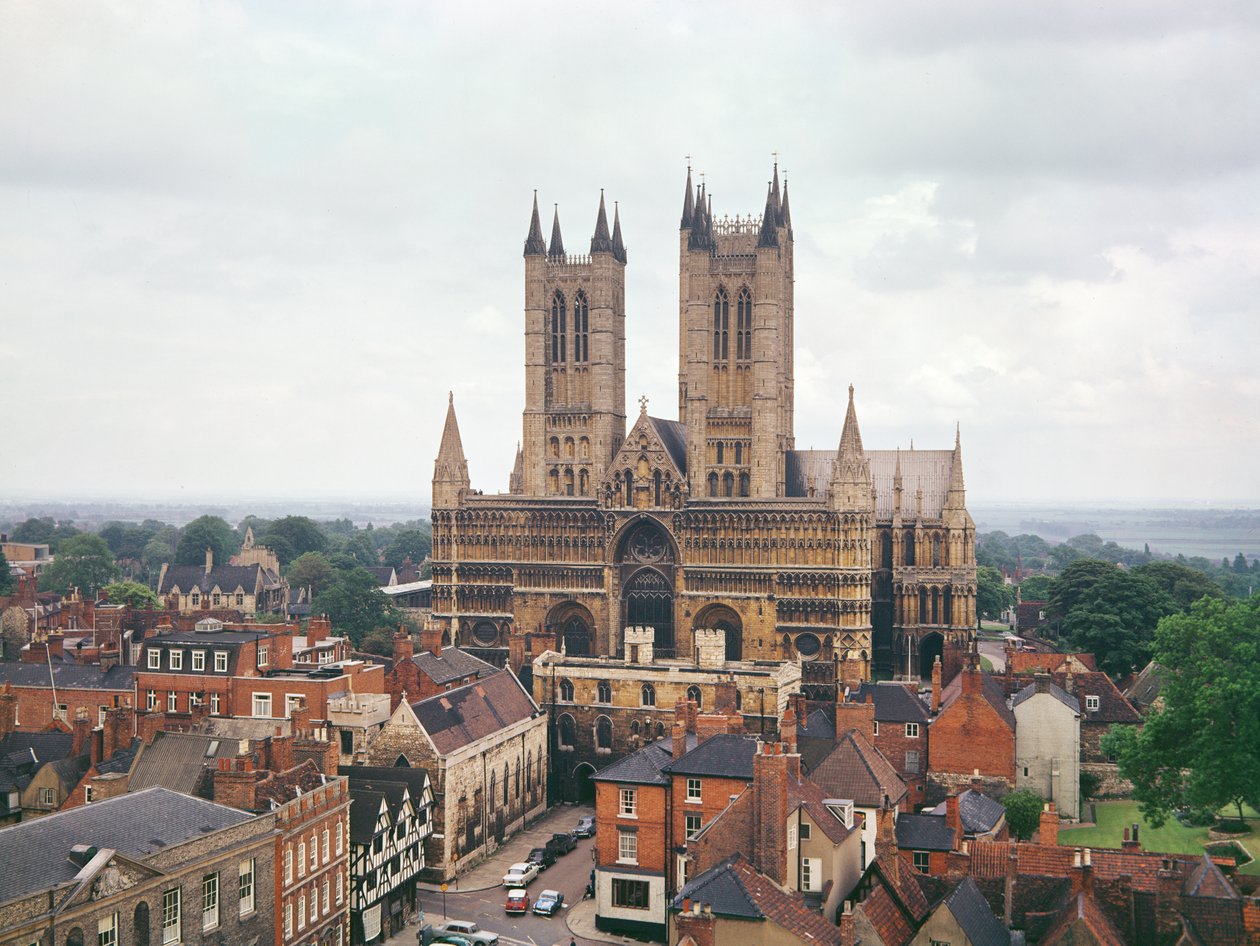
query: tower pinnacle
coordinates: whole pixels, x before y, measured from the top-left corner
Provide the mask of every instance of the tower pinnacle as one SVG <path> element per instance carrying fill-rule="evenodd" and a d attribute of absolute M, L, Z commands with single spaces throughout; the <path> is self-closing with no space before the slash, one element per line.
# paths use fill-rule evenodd
<path fill-rule="evenodd" d="M 534 195 L 531 221 L 524 247 L 524 256 L 544 255 L 546 251 L 546 246 L 541 229 L 536 189 Z"/>
<path fill-rule="evenodd" d="M 612 238 L 612 251 L 614 258 L 624 264 L 627 260 L 626 251 L 623 241 L 619 217 L 619 205 L 614 201 L 614 218 Z"/>
<path fill-rule="evenodd" d="M 565 253 L 563 244 L 558 216 L 558 205 L 556 205 L 553 218 L 553 224 L 550 243 L 548 248 L 547 255 L 553 258 L 563 257 Z"/>
<path fill-rule="evenodd" d="M 680 229 L 688 229 L 692 227 L 695 208 L 692 187 L 692 180 L 690 163 L 688 164 L 684 203 L 680 225 Z"/>
<path fill-rule="evenodd" d="M 612 245 L 606 213 L 603 188 L 601 188 L 600 200 L 595 231 L 590 244 L 590 251 L 592 255 L 599 252 L 612 252 Z"/>

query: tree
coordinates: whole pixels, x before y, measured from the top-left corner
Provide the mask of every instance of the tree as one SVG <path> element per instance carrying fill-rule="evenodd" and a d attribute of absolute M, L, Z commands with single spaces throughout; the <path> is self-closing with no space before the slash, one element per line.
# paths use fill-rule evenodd
<path fill-rule="evenodd" d="M 308 552 L 295 559 L 289 567 L 288 576 L 291 587 L 310 587 L 313 596 L 317 596 L 333 584 L 337 578 L 337 572 L 328 558 L 318 552 Z"/>
<path fill-rule="evenodd" d="M 1186 611 L 1198 600 L 1205 596 L 1220 598 L 1224 596 L 1222 589 L 1204 572 L 1170 561 L 1157 561 L 1138 566 L 1134 572 L 1152 579 L 1173 599 L 1180 610 Z"/>
<path fill-rule="evenodd" d="M 1009 831 L 1018 838 L 1026 840 L 1038 829 L 1045 800 L 1037 793 L 1029 789 L 1020 789 L 1007 794 L 1001 802 L 1006 811 L 1006 821 Z"/>
<path fill-rule="evenodd" d="M 1014 593 L 1012 588 L 1004 582 L 998 569 L 981 565 L 977 569 L 977 609 L 981 616 L 996 620 L 1000 618 L 1002 612 L 1014 604 Z"/>
<path fill-rule="evenodd" d="M 1019 586 L 1021 599 L 1025 601 L 1047 601 L 1050 595 L 1053 584 L 1053 580 L 1047 575 L 1034 575 L 1022 580 Z"/>
<path fill-rule="evenodd" d="M 1177 610 L 1175 602 L 1149 577 L 1111 567 L 1101 578 L 1078 596 L 1074 605 L 1063 617 L 1060 626 L 1061 632 L 1070 638 L 1073 648 L 1095 654 L 1098 668 L 1115 677 L 1144 666 L 1149 659 L 1156 626 L 1161 618 Z"/>
<path fill-rule="evenodd" d="M 89 533 L 83 533 L 64 540 L 53 563 L 44 569 L 40 577 L 41 587 L 64 595 L 73 587 L 77 587 L 86 595 L 90 595 L 117 577 L 118 571 L 113 556 L 104 540 L 97 535 Z"/>
<path fill-rule="evenodd" d="M 154 576 L 159 572 L 162 564 L 174 562 L 175 552 L 180 536 L 179 530 L 173 526 L 167 525 L 160 528 L 145 545 L 140 558 L 147 575 Z"/>
<path fill-rule="evenodd" d="M 134 581 L 120 581 L 105 585 L 101 590 L 110 604 L 124 604 L 135 609 L 156 609 L 160 607 L 160 602 L 157 596 L 146 586 Z"/>
<path fill-rule="evenodd" d="M 1131 727 L 1115 727 L 1103 741 L 1103 750 L 1117 757 L 1121 775 L 1131 781 L 1143 815 L 1158 828 L 1178 805 L 1215 811 L 1229 804 L 1236 807 L 1241 821 L 1243 805 L 1260 806 L 1260 594 L 1240 602 L 1203 597 L 1189 613 L 1167 616 L 1158 624 L 1153 655 L 1164 671 L 1163 708 L 1150 714 L 1140 732 Z"/>
<path fill-rule="evenodd" d="M 1117 571 L 1116 565 L 1093 559 L 1083 559 L 1069 564 L 1053 582 L 1048 600 L 1049 610 L 1057 617 L 1062 617 L 1079 605 L 1092 590 L 1099 581 Z"/>
<path fill-rule="evenodd" d="M 0 549 L 0 595 L 10 595 L 15 591 L 16 584 L 10 571 L 10 567 L 2 549 Z"/>
<path fill-rule="evenodd" d="M 368 534 L 364 532 L 357 532 L 345 544 L 340 554 L 348 558 L 358 566 L 369 567 L 375 567 L 381 564 L 379 555 Z"/>
<path fill-rule="evenodd" d="M 256 531 L 255 536 L 257 541 L 272 548 L 283 565 L 309 552 L 325 552 L 328 547 L 328 538 L 316 522 L 306 516 L 287 516 L 272 522 L 261 536 Z"/>
<path fill-rule="evenodd" d="M 357 646 L 370 631 L 379 628 L 392 628 L 398 624 L 398 613 L 389 600 L 378 588 L 374 577 L 362 567 L 340 573 L 335 583 L 316 597 L 311 608 L 312 614 L 327 614 L 337 632 L 346 634 Z"/>
<path fill-rule="evenodd" d="M 382 556 L 384 563 L 393 567 L 399 567 L 407 557 L 414 563 L 422 562 L 432 552 L 432 532 L 418 529 L 408 529 L 399 532 L 384 550 Z"/>
<path fill-rule="evenodd" d="M 182 530 L 175 552 L 175 563 L 183 565 L 204 565 L 206 548 L 212 549 L 215 564 L 227 565 L 230 559 L 240 548 L 240 544 L 234 532 L 227 522 L 218 516 L 204 515 L 192 521 Z"/>
<path fill-rule="evenodd" d="M 1048 558 L 1052 569 L 1062 571 L 1075 561 L 1087 558 L 1078 548 L 1065 544 L 1060 544 L 1051 548 Z"/>
<path fill-rule="evenodd" d="M 392 656 L 394 651 L 393 636 L 391 632 L 383 628 L 378 628 L 365 635 L 358 649 L 363 652 L 388 657 Z"/>

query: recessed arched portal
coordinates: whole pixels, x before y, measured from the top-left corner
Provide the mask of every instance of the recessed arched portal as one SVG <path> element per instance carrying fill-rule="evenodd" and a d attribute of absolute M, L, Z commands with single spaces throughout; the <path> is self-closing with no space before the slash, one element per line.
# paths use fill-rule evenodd
<path fill-rule="evenodd" d="M 920 641 L 919 654 L 919 671 L 921 680 L 931 678 L 932 667 L 936 658 L 943 654 L 943 635 L 934 631 L 924 636 Z"/>
<path fill-rule="evenodd" d="M 576 802 L 583 804 L 593 804 L 595 797 L 595 785 L 591 778 L 595 773 L 595 768 L 591 764 L 583 762 L 579 764 L 574 768 L 572 776 Z"/>
<path fill-rule="evenodd" d="M 673 657 L 675 652 L 674 592 L 675 546 L 666 529 L 655 519 L 646 516 L 629 526 L 618 542 L 616 554 L 621 576 L 621 627 L 640 626 L 654 628 L 654 642 L 657 657 Z"/>
<path fill-rule="evenodd" d="M 735 611 L 725 605 L 714 605 L 699 611 L 693 624 L 693 628 L 713 628 L 723 631 L 725 636 L 725 659 L 729 661 L 737 661 L 742 659 L 742 621 Z"/>

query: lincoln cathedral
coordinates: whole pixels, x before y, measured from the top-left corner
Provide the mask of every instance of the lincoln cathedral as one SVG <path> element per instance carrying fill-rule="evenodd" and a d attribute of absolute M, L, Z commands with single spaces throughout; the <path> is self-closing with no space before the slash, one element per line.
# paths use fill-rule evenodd
<path fill-rule="evenodd" d="M 472 490 L 453 403 L 449 404 L 433 481 L 433 615 L 449 641 L 505 662 L 515 638 L 539 636 L 567 656 L 608 656 L 634 661 L 634 642 L 650 627 L 654 656 L 693 659 L 698 630 L 721 631 L 728 660 L 798 661 L 815 681 L 880 677 L 925 678 L 936 655 L 968 640 L 976 621 L 974 523 L 966 508 L 961 449 L 957 431 L 952 449 L 868 450 L 862 442 L 853 389 L 836 386 L 837 448 L 799 451 L 794 440 L 794 243 L 789 198 L 775 168 L 762 215 L 716 217 L 704 186 L 694 187 L 688 170 L 679 231 L 678 419 L 651 416 L 644 398 L 628 416 L 625 397 L 626 249 L 617 212 L 610 228 L 602 194 L 588 253 L 566 252 L 557 212 L 546 240 L 535 201 L 524 249 L 525 393 L 521 441 L 505 495 Z"/>

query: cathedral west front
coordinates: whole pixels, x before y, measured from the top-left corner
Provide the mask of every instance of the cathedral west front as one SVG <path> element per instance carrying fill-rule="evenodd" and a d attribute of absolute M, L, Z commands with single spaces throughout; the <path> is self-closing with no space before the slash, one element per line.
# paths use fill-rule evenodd
<path fill-rule="evenodd" d="M 794 269 L 791 209 L 776 167 L 762 215 L 715 217 L 704 187 L 694 187 L 688 171 L 679 230 L 678 419 L 651 416 L 643 398 L 627 413 L 625 393 L 626 250 L 617 213 L 610 228 L 602 195 L 588 253 L 566 252 L 557 213 L 547 240 L 535 204 L 525 244 L 525 393 L 521 442 L 506 494 L 488 495 L 472 490 L 452 401 L 448 409 L 433 482 L 433 615 L 450 641 L 504 664 L 516 637 L 541 638 L 552 649 L 573 656 L 609 656 L 631 661 L 643 628 L 651 628 L 654 657 L 694 659 L 698 630 L 720 631 L 728 660 L 800 662 L 806 683 L 822 686 L 878 676 L 925 677 L 944 646 L 967 641 L 976 622 L 975 525 L 967 510 L 958 434 L 951 450 L 869 450 L 863 446 L 852 387 L 836 386 L 837 448 L 798 451 L 793 434 Z"/>

